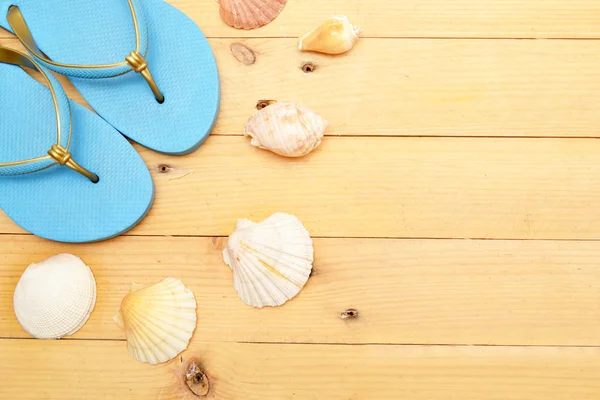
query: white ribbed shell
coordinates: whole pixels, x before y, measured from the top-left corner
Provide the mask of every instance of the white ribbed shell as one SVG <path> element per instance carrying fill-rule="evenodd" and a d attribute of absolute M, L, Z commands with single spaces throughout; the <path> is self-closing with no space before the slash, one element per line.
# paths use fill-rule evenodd
<path fill-rule="evenodd" d="M 194 295 L 181 281 L 174 278 L 167 278 L 154 285 L 146 287 L 133 283 L 129 294 L 123 299 L 120 310 L 113 318 L 118 325 L 125 330 L 129 354 L 139 361 L 155 364 L 165 362 L 172 359 L 187 348 L 196 326 L 196 301 Z"/>
<path fill-rule="evenodd" d="M 83 326 L 90 316 L 95 304 L 96 296 L 96 286 L 93 274 L 89 267 L 79 258 L 70 254 L 60 254 L 49 258 L 37 264 L 31 264 L 22 275 L 15 289 L 13 300 L 14 310 L 17 318 L 23 329 L 33 336 L 40 339 L 55 339 L 74 334 Z"/>
<path fill-rule="evenodd" d="M 278 102 L 262 109 L 255 113 L 248 121 L 245 126 L 244 135 L 252 137 L 251 144 L 260 148 L 265 149 L 286 157 L 301 157 L 311 152 L 320 144 L 327 126 L 328 122 L 318 114 L 307 108 L 290 102 Z"/>
<path fill-rule="evenodd" d="M 249 305 L 260 308 L 264 306 L 279 306 L 298 294 L 306 283 L 311 273 L 314 252 L 311 238 L 308 232 L 297 217 L 284 213 L 277 213 L 259 223 L 255 223 L 245 219 L 240 219 L 237 224 L 236 229 L 230 236 L 226 247 L 223 252 L 224 262 L 231 267 L 234 277 L 234 287 L 242 301 Z"/>

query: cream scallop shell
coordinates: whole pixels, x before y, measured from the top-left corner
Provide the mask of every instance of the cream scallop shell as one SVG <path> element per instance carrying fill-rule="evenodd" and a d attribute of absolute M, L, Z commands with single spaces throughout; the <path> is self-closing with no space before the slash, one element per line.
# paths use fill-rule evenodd
<path fill-rule="evenodd" d="M 220 15 L 224 22 L 233 27 L 246 30 L 259 28 L 271 22 L 279 15 L 286 5 L 287 0 L 220 0 Z"/>
<path fill-rule="evenodd" d="M 224 262 L 232 268 L 234 279 L 234 287 L 242 301 L 249 305 L 260 308 L 264 306 L 279 306 L 298 294 L 306 283 L 311 273 L 313 258 L 313 245 L 308 231 L 296 217 L 285 213 L 276 213 L 258 224 L 245 219 L 240 219 L 237 224 L 236 229 L 230 236 L 226 247 L 223 251 Z"/>
<path fill-rule="evenodd" d="M 133 283 L 129 294 L 123 299 L 120 310 L 113 318 L 118 325 L 125 330 L 129 354 L 139 361 L 154 364 L 165 362 L 175 357 L 187 348 L 196 326 L 196 302 L 193 294 L 181 281 L 174 278 L 167 278 L 154 285 L 146 287 Z"/>
<path fill-rule="evenodd" d="M 310 109 L 290 102 L 279 102 L 268 106 L 256 112 L 248 121 L 245 126 L 244 135 L 252 137 L 251 144 L 260 148 L 265 149 L 286 157 L 301 157 L 311 152 L 320 144 L 328 124 L 326 120 Z"/>
<path fill-rule="evenodd" d="M 96 285 L 92 271 L 80 258 L 70 254 L 60 254 L 49 258 L 37 264 L 31 264 L 22 275 L 15 289 L 13 300 L 14 310 L 17 318 L 23 329 L 33 336 L 40 339 L 55 339 L 74 334 L 83 326 L 90 316 L 96 302 Z"/>
<path fill-rule="evenodd" d="M 346 16 L 335 16 L 323 22 L 318 26 L 310 31 L 302 35 L 299 39 L 299 50 L 304 51 L 312 51 L 329 54 L 340 54 L 349 51 L 354 45 L 362 31 L 360 27 L 351 24 Z"/>

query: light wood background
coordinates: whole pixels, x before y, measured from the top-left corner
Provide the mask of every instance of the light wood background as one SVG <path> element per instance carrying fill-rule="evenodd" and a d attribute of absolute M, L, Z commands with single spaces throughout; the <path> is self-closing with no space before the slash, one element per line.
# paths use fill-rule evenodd
<path fill-rule="evenodd" d="M 182 382 L 182 372 L 193 357 L 201 362 L 211 384 L 210 400 L 402 400 L 596 400 L 600 399 L 600 128 L 600 0 L 328 0 L 290 0 L 282 15 L 269 26 L 251 32 L 239 31 L 222 24 L 215 1 L 169 0 L 201 25 L 216 55 L 222 79 L 222 111 L 213 135 L 194 155 L 170 158 L 137 147 L 153 172 L 157 188 L 157 201 L 146 221 L 125 236 L 95 245 L 66 245 L 48 242 L 27 234 L 0 214 L 0 399 L 195 399 Z M 259 220 L 279 210 L 299 216 L 315 238 L 316 258 L 313 275 L 299 296 L 281 308 L 257 310 L 244 305 L 233 291 L 231 273 L 219 255 L 238 217 Z M 13 289 L 26 266 L 62 251 L 77 254 L 93 268 L 98 286 L 98 302 L 90 320 L 75 336 L 58 341 L 34 341 L 19 327 L 12 309 Z M 181 278 L 197 296 L 199 324 L 189 349 L 172 362 L 158 366 L 143 365 L 128 356 L 123 334 L 111 319 L 131 281 L 150 284 L 169 276 Z M 261 99 L 295 100 L 320 112 L 332 124 L 321 147 L 306 158 L 291 161 L 251 147 L 240 132 Z M 364 29 L 364 36 L 349 54 L 333 57 L 296 51 L 296 36 L 333 14 L 345 14 Z M 233 56 L 231 44 L 241 43 L 256 52 L 256 62 L 247 66 Z M 0 30 L 0 44 L 18 48 L 18 42 Z M 359 311 L 358 319 L 343 320 L 339 314 L 350 307 Z M 311 74 L 300 70 L 305 61 L 317 65 Z"/>

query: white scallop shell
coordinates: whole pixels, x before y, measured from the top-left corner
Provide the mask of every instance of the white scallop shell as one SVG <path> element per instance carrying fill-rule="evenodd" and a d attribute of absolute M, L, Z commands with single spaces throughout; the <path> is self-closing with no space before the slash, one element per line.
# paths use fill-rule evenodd
<path fill-rule="evenodd" d="M 240 219 L 237 224 L 236 229 L 230 236 L 226 247 L 223 251 L 224 262 L 232 269 L 234 277 L 234 287 L 242 301 L 249 305 L 260 308 L 264 306 L 279 306 L 298 294 L 306 283 L 311 273 L 314 252 L 312 242 L 309 233 L 296 216 L 283 213 L 277 213 L 259 223 L 255 223 L 245 219 Z"/>
<path fill-rule="evenodd" d="M 251 144 L 260 148 L 265 149 L 286 157 L 301 157 L 311 152 L 320 144 L 328 123 L 321 116 L 309 109 L 290 102 L 278 102 L 264 108 L 255 113 L 248 121 L 245 126 L 244 135 L 252 137 Z"/>
<path fill-rule="evenodd" d="M 23 329 L 33 336 L 40 339 L 55 339 L 74 334 L 83 326 L 90 316 L 96 302 L 96 285 L 92 271 L 80 258 L 70 254 L 58 254 L 39 263 L 30 265 L 21 276 L 14 293 L 13 304 L 16 316 Z"/>
<path fill-rule="evenodd" d="M 154 364 L 165 362 L 175 357 L 187 348 L 196 326 L 196 301 L 194 295 L 181 281 L 174 278 L 167 278 L 154 285 L 146 287 L 133 283 L 129 294 L 123 299 L 120 310 L 113 319 L 126 333 L 129 354 L 139 361 Z"/>

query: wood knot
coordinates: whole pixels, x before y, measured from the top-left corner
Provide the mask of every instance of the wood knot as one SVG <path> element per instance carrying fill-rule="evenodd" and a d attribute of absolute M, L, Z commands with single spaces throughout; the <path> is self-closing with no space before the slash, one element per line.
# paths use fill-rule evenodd
<path fill-rule="evenodd" d="M 357 319 L 359 316 L 358 310 L 354 309 L 346 309 L 348 310 L 344 310 L 341 314 L 341 318 L 344 320 L 349 319 Z"/>
<path fill-rule="evenodd" d="M 171 171 L 171 167 L 169 165 L 165 164 L 159 164 L 156 169 L 158 173 L 167 173 Z"/>
<path fill-rule="evenodd" d="M 305 62 L 301 67 L 302 71 L 306 73 L 310 73 L 314 71 L 316 69 L 316 65 L 311 62 Z"/>
<path fill-rule="evenodd" d="M 259 100 L 256 105 L 256 109 L 259 110 L 260 110 L 268 106 L 277 102 L 276 100 Z"/>
<path fill-rule="evenodd" d="M 196 359 L 191 359 L 189 364 L 186 370 L 185 375 L 185 380 L 187 385 L 192 392 L 196 395 L 200 397 L 206 397 L 210 390 L 210 383 L 208 378 L 204 372 L 200 364 Z"/>
<path fill-rule="evenodd" d="M 256 61 L 256 55 L 253 50 L 241 43 L 234 43 L 229 47 L 234 57 L 241 63 L 248 66 L 254 64 Z"/>
<path fill-rule="evenodd" d="M 227 241 L 227 238 L 216 237 L 212 237 L 211 239 L 211 243 L 212 243 L 214 249 L 219 250 L 223 250 Z"/>

